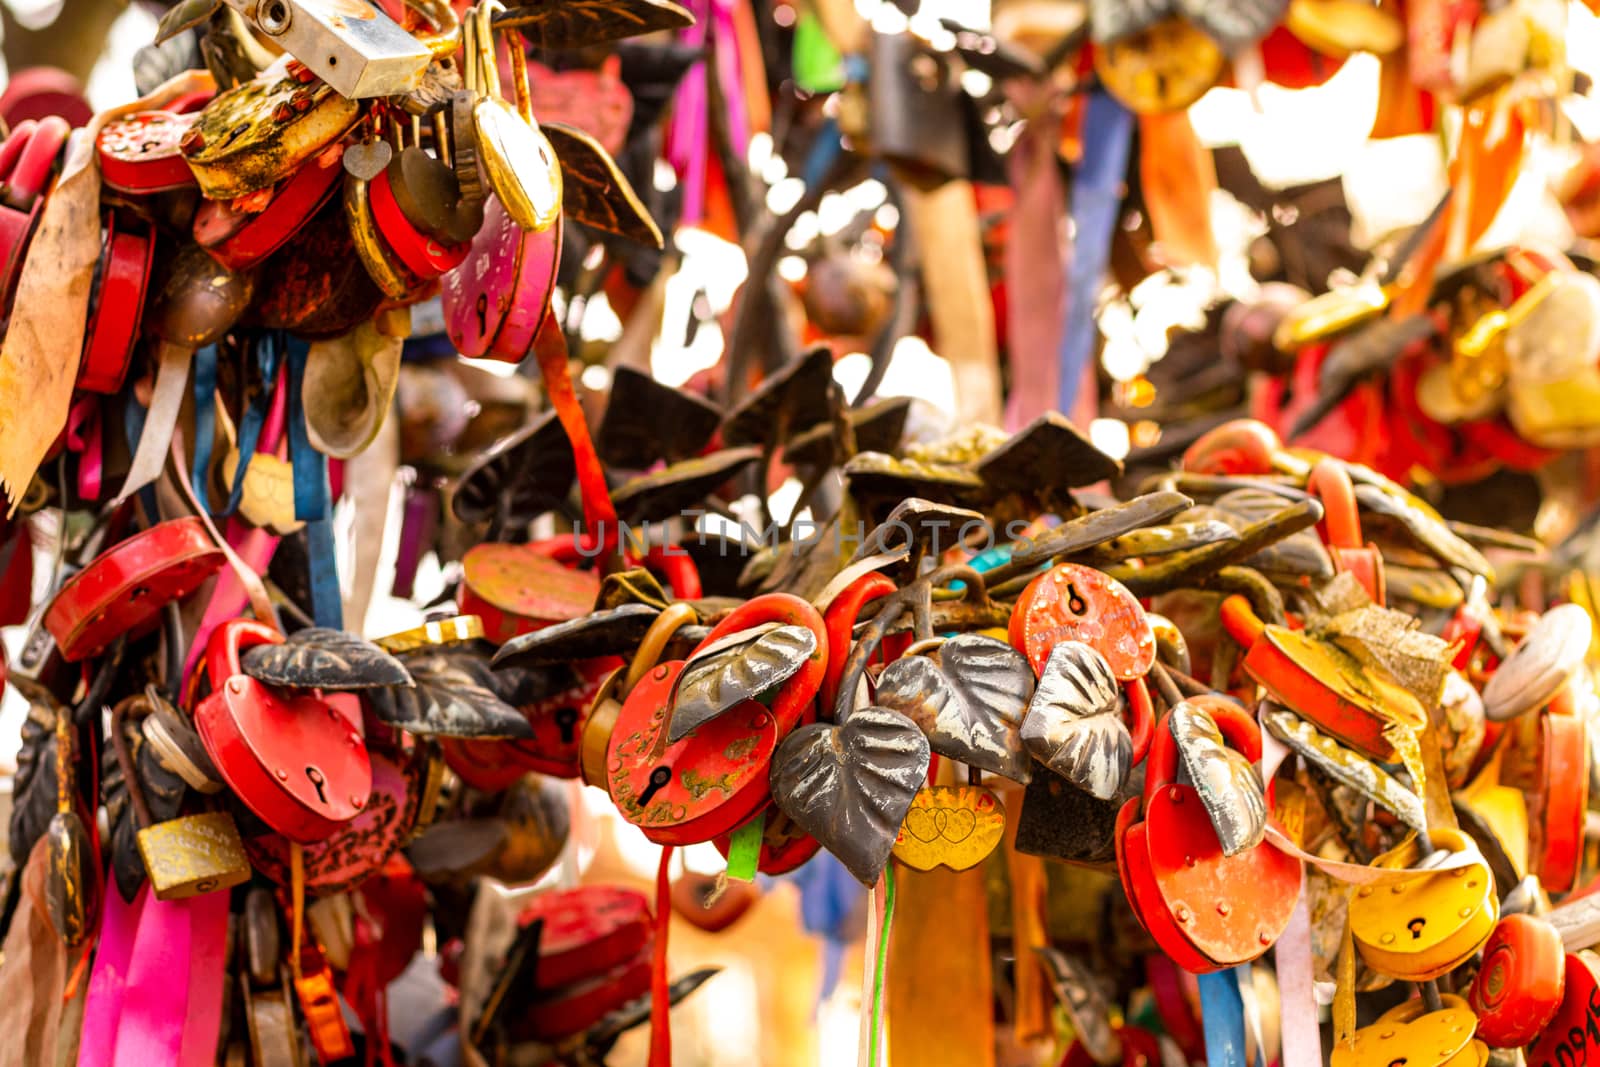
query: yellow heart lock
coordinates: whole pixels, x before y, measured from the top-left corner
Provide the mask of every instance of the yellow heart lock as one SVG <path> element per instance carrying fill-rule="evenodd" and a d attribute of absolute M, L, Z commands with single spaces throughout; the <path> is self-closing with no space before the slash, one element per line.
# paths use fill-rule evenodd
<path fill-rule="evenodd" d="M 1454 853 L 1467 853 L 1474 861 L 1436 869 L 1424 869 L 1392 883 L 1362 886 L 1351 900 L 1349 912 L 1352 936 L 1365 962 L 1377 972 L 1396 978 L 1420 982 L 1435 978 L 1459 965 L 1485 942 L 1498 918 L 1498 900 L 1492 875 L 1475 844 L 1463 832 L 1439 828 L 1430 835 L 1435 848 Z M 1417 850 L 1414 844 L 1378 860 L 1378 865 L 1404 870 L 1415 865 Z"/>
<path fill-rule="evenodd" d="M 1395 1064 L 1404 1064 L 1408 1067 L 1480 1067 L 1489 1059 L 1486 1043 L 1473 1039 L 1477 1019 L 1465 1000 L 1456 995 L 1443 995 L 1441 1010 L 1428 1012 L 1420 999 L 1410 1000 L 1389 1010 L 1374 1023 L 1357 1031 L 1350 1043 L 1333 1049 L 1330 1067 L 1391 1067 Z"/>
<path fill-rule="evenodd" d="M 994 791 L 976 786 L 934 786 L 919 790 L 903 821 L 893 849 L 894 857 L 913 869 L 927 871 L 941 865 L 957 871 L 967 870 L 981 862 L 995 850 L 1004 834 L 1005 824 L 1004 808 Z"/>

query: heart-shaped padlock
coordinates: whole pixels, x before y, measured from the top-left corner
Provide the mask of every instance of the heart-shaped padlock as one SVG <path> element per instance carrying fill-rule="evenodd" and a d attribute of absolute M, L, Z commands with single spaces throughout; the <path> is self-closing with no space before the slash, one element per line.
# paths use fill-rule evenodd
<path fill-rule="evenodd" d="M 259 622 L 232 620 L 215 630 L 207 647 L 206 672 L 215 688 L 193 708 L 202 742 L 221 776 L 244 804 L 271 827 L 291 840 L 307 845 L 327 839 L 366 808 L 373 789 L 372 763 L 363 738 L 339 710 L 306 690 L 287 697 L 241 672 L 240 655 L 245 647 L 282 641 L 282 634 Z"/>
<path fill-rule="evenodd" d="M 1027 656 L 1036 673 L 1042 675 L 1052 650 L 1060 641 L 1073 640 L 1086 644 L 1104 656 L 1117 680 L 1127 682 L 1144 676 L 1155 661 L 1156 639 L 1142 607 L 1124 585 L 1092 567 L 1062 563 L 1031 581 L 1018 598 L 1008 627 L 1012 646 Z"/>
<path fill-rule="evenodd" d="M 1394 1067 L 1397 1063 L 1414 1067 L 1478 1067 L 1487 1062 L 1487 1050 L 1482 1043 L 1474 1040 L 1474 1016 L 1466 1002 L 1459 996 L 1443 995 L 1441 1009 L 1429 1012 L 1422 999 L 1409 1000 L 1384 1013 L 1376 1022 L 1357 1031 L 1349 1044 L 1334 1047 L 1331 1062 L 1332 1067 Z"/>
<path fill-rule="evenodd" d="M 1384 885 L 1360 886 L 1350 904 L 1350 926 L 1355 943 L 1368 965 L 1381 974 L 1413 981 L 1426 981 L 1454 968 L 1477 950 L 1489 936 L 1499 916 L 1499 902 L 1492 873 L 1475 844 L 1460 830 L 1435 828 L 1430 835 L 1434 849 L 1463 854 L 1463 860 L 1435 870 L 1424 868 Z M 1415 842 L 1380 859 L 1378 865 L 1399 870 L 1415 867 L 1418 850 Z"/>
<path fill-rule="evenodd" d="M 530 545 L 485 543 L 469 548 L 462 561 L 461 611 L 482 617 L 486 638 L 500 645 L 517 635 L 582 616 L 590 610 L 600 590 L 600 579 L 594 572 L 564 565 Z"/>
<path fill-rule="evenodd" d="M 941 866 L 957 871 L 967 870 L 979 864 L 993 852 L 1005 834 L 1005 808 L 992 790 L 974 786 L 932 786 L 919 790 L 903 820 L 894 847 L 893 855 L 908 867 L 925 872 Z"/>

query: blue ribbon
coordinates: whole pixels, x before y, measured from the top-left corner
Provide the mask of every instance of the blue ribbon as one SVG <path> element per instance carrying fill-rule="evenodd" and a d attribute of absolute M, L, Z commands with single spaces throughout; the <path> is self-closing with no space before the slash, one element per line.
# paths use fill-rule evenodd
<path fill-rule="evenodd" d="M 197 350 L 194 359 L 194 375 L 193 394 L 195 413 L 195 437 L 190 479 L 197 500 L 210 511 L 206 487 L 215 434 L 215 406 L 218 371 L 218 353 L 215 345 L 209 345 Z"/>
<path fill-rule="evenodd" d="M 313 618 L 318 626 L 342 630 L 344 621 L 332 526 L 328 458 L 311 445 L 305 419 L 302 398 L 302 385 L 309 352 L 309 342 L 289 335 L 286 339 L 288 370 L 288 432 L 294 483 L 295 517 L 305 523 Z"/>
<path fill-rule="evenodd" d="M 233 478 L 228 501 L 222 513 L 225 517 L 236 512 L 242 497 L 245 474 L 258 446 L 265 419 L 273 401 L 283 350 L 276 334 L 267 334 L 257 339 L 255 346 L 256 359 L 265 388 L 250 404 L 240 422 L 237 446 L 240 456 Z"/>
<path fill-rule="evenodd" d="M 1070 195 L 1074 237 L 1067 277 L 1067 311 L 1061 339 L 1057 410 L 1071 412 L 1087 365 L 1093 355 L 1097 332 L 1093 314 L 1108 262 L 1131 150 L 1134 115 L 1105 91 L 1090 92 L 1082 135 L 1084 150 L 1082 160 L 1073 175 Z"/>
<path fill-rule="evenodd" d="M 1208 1067 L 1247 1067 L 1245 1028 L 1243 1005 L 1238 986 L 1240 968 L 1234 968 L 1198 976 L 1198 980 Z M 1248 965 L 1244 977 L 1248 981 Z"/>

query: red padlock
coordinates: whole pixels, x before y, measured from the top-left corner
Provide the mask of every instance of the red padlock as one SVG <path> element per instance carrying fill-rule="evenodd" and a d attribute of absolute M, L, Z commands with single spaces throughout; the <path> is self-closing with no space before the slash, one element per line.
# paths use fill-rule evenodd
<path fill-rule="evenodd" d="M 232 270 L 242 270 L 257 264 L 288 242 L 331 199 L 343 176 L 342 145 L 335 143 L 311 159 L 280 184 L 267 203 L 253 212 L 239 209 L 234 202 L 203 200 L 195 213 L 192 231 L 195 241 L 218 262 Z"/>
<path fill-rule="evenodd" d="M 109 188 L 129 194 L 140 195 L 173 190 L 195 185 L 196 180 L 178 146 L 196 120 L 197 113 L 177 114 L 163 109 L 131 113 L 107 123 L 101 129 L 96 140 L 102 179 Z"/>
<path fill-rule="evenodd" d="M 597 1023 L 608 1014 L 647 994 L 650 989 L 652 953 L 648 946 L 632 958 L 602 975 L 537 996 L 529 1006 L 522 1020 L 511 1028 L 512 1035 L 518 1039 L 552 1041 L 580 1033 Z"/>
<path fill-rule="evenodd" d="M 225 564 L 225 556 L 210 538 L 199 517 L 187 517 L 160 523 L 125 539 L 100 555 L 61 587 L 45 612 L 44 623 L 66 660 L 75 662 L 97 656 L 121 635 L 135 636 L 153 627 L 166 603 L 185 598 Z"/>
<path fill-rule="evenodd" d="M 758 872 L 774 876 L 792 872 L 813 858 L 822 849 L 819 841 L 799 829 L 776 805 L 771 805 L 764 812 L 763 837 L 757 865 Z M 714 843 L 725 860 L 731 852 L 732 834 L 717 836 Z"/>
<path fill-rule="evenodd" d="M 89 309 L 89 318 L 76 388 L 109 396 L 121 391 L 139 333 L 155 247 L 154 233 L 131 222 L 131 213 L 120 215 L 114 212 L 108 216 L 105 245 Z"/>
<path fill-rule="evenodd" d="M 462 559 L 463 575 L 459 599 L 462 613 L 481 616 L 487 639 L 501 645 L 513 637 L 585 615 L 590 611 L 600 591 L 600 578 L 595 572 L 565 565 L 531 545 L 484 543 L 469 549 Z"/>
<path fill-rule="evenodd" d="M 420 230 L 407 219 L 395 197 L 388 172 L 384 171 L 369 183 L 369 193 L 374 218 L 388 246 L 408 269 L 420 279 L 427 280 L 438 278 L 462 264 L 471 248 L 471 243 L 448 244 Z"/>
<path fill-rule="evenodd" d="M 1600 1026 L 1600 966 L 1591 954 L 1568 953 L 1565 957 L 1562 999 L 1557 1011 L 1542 1032 L 1526 1049 L 1527 1067 L 1585 1067 L 1600 1060 L 1600 1039 L 1595 1036 Z"/>
<path fill-rule="evenodd" d="M 728 635 L 770 622 L 806 626 L 815 636 L 815 649 L 796 674 L 781 686 L 767 706 L 750 699 L 701 725 L 675 743 L 666 740 L 675 685 L 687 661 L 662 664 L 649 673 L 626 697 L 607 749 L 607 787 L 624 818 L 643 830 L 647 838 L 661 844 L 689 844 L 712 840 L 748 820 L 770 801 L 768 772 L 771 756 L 778 745 L 812 709 L 827 666 L 827 638 L 822 619 L 810 604 L 789 594 L 773 593 L 754 598 L 716 625 L 696 652 Z"/>
<path fill-rule="evenodd" d="M 837 701 L 838 689 L 853 642 L 853 629 L 864 605 L 894 593 L 898 588 L 889 577 L 874 571 L 854 581 L 829 602 L 824 613 L 824 623 L 828 640 L 828 661 L 820 694 L 820 704 L 825 711 L 831 712 Z"/>
<path fill-rule="evenodd" d="M 1353 485 L 1348 472 L 1342 464 L 1331 458 L 1324 458 L 1314 465 L 1308 477 L 1307 487 L 1324 505 L 1324 517 L 1321 525 L 1326 545 L 1337 570 L 1351 572 L 1377 605 L 1385 604 L 1385 587 L 1382 557 L 1375 545 L 1364 542 Z"/>
<path fill-rule="evenodd" d="M 1548 892 L 1568 892 L 1576 886 L 1582 858 L 1589 793 L 1591 751 L 1586 717 L 1580 714 L 1559 714 L 1548 708 L 1539 713 L 1539 745 L 1538 770 L 1530 819 L 1532 865 Z"/>
<path fill-rule="evenodd" d="M 1056 643 L 1071 639 L 1088 645 L 1104 656 L 1116 679 L 1125 683 L 1144 676 L 1156 660 L 1156 638 L 1142 606 L 1125 586 L 1095 568 L 1065 562 L 1032 580 L 1020 595 L 1011 616 L 1008 633 L 1011 644 L 1028 658 L 1036 674 L 1042 673 Z"/>
<path fill-rule="evenodd" d="M 0 168 L 0 219 L 0 306 L 8 316 L 17 282 L 44 203 L 43 191 L 56 158 L 71 130 L 59 118 L 48 118 L 39 122 L 21 124 L 6 141 L 8 164 Z"/>
<path fill-rule="evenodd" d="M 522 928 L 539 919 L 545 923 L 540 935 L 537 980 L 542 988 L 561 986 L 593 978 L 623 964 L 648 947 L 653 937 L 652 915 L 648 899 L 638 891 L 617 886 L 590 885 L 564 890 L 556 890 L 536 895 L 517 917 Z"/>
<path fill-rule="evenodd" d="M 1519 1048 L 1533 1041 L 1551 1020 L 1562 1004 L 1565 974 L 1564 950 L 1560 934 L 1544 919 L 1521 913 L 1502 917 L 1483 948 L 1482 962 L 1467 998 L 1478 1018 L 1476 1035 L 1494 1048 Z"/>
<path fill-rule="evenodd" d="M 373 789 L 373 768 L 364 740 L 336 708 L 306 692 L 288 698 L 241 672 L 240 657 L 244 647 L 282 642 L 283 636 L 267 625 L 249 620 L 231 620 L 216 629 L 207 647 L 206 670 L 214 688 L 193 710 L 202 743 L 225 782 L 256 815 L 288 839 L 305 845 L 327 839 L 366 808 Z"/>
<path fill-rule="evenodd" d="M 1141 800 L 1130 800 L 1119 814 L 1117 842 L 1118 867 L 1138 916 L 1163 950 L 1187 969 L 1199 974 L 1248 962 L 1264 954 L 1284 931 L 1301 892 L 1302 872 L 1299 860 L 1264 841 L 1231 857 L 1225 856 L 1205 808 L 1193 786 L 1177 785 L 1178 749 L 1166 720 L 1156 728 L 1144 785 L 1142 821 L 1135 821 Z M 1211 711 L 1225 739 L 1253 762 L 1260 757 L 1260 733 L 1253 720 L 1241 709 L 1219 705 Z"/>

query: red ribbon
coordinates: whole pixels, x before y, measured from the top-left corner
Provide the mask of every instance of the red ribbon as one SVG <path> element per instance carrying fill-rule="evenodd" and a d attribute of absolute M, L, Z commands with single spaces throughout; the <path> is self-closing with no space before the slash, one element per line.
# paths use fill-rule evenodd
<path fill-rule="evenodd" d="M 649 1067 L 671 1067 L 670 1005 L 667 972 L 667 957 L 670 916 L 670 864 L 673 846 L 663 846 L 658 870 L 656 892 L 656 923 L 651 968 L 651 1034 Z"/>

